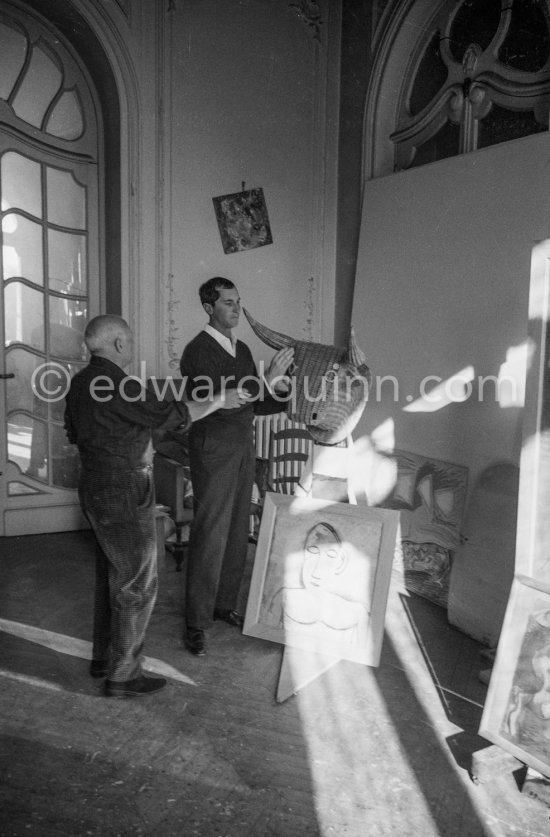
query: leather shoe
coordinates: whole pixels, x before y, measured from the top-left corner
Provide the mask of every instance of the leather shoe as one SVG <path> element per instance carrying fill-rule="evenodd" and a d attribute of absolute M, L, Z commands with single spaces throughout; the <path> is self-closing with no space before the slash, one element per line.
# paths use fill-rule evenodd
<path fill-rule="evenodd" d="M 206 654 L 204 631 L 199 628 L 187 627 L 185 636 L 184 637 L 184 643 L 186 648 L 193 654 L 197 656 L 202 656 Z"/>
<path fill-rule="evenodd" d="M 118 698 L 126 698 L 143 696 L 157 691 L 165 687 L 167 682 L 165 678 L 148 677 L 143 674 L 129 681 L 113 681 L 107 680 L 105 684 L 105 695 L 109 697 Z"/>
<path fill-rule="evenodd" d="M 90 664 L 89 671 L 91 677 L 96 678 L 102 678 L 107 676 L 108 670 L 108 661 L 104 660 L 92 660 Z"/>
<path fill-rule="evenodd" d="M 235 610 L 214 609 L 214 620 L 219 620 L 224 621 L 229 624 L 236 627 L 242 628 L 244 624 L 244 617 Z"/>

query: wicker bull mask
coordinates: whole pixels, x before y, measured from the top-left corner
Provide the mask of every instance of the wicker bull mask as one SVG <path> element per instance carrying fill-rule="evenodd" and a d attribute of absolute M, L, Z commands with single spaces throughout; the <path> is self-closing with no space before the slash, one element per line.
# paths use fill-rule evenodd
<path fill-rule="evenodd" d="M 267 345 L 277 350 L 288 347 L 294 347 L 294 363 L 288 373 L 293 379 L 293 396 L 289 402 L 287 413 L 291 419 L 304 423 L 316 442 L 327 445 L 333 445 L 344 440 L 355 428 L 365 408 L 371 377 L 363 352 L 358 348 L 352 329 L 347 349 L 294 339 L 264 326 L 255 320 L 247 310 L 243 309 L 246 317 L 255 334 Z"/>

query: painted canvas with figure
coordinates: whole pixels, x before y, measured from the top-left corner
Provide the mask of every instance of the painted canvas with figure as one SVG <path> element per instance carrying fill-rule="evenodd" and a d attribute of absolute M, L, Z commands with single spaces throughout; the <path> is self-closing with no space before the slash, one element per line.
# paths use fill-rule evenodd
<path fill-rule="evenodd" d="M 516 578 L 513 585 L 480 727 L 480 734 L 510 752 L 520 760 L 546 775 L 550 774 L 550 593 L 536 589 Z"/>

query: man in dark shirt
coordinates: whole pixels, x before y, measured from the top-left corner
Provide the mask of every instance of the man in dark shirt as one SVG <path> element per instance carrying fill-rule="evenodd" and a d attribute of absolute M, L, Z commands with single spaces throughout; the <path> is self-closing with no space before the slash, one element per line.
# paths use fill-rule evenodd
<path fill-rule="evenodd" d="M 244 403 L 247 397 L 235 391 L 195 405 L 158 399 L 137 380 L 124 374 L 133 357 L 133 334 L 121 317 L 103 315 L 90 320 L 83 337 L 91 355 L 90 364 L 74 376 L 66 400 L 65 427 L 69 441 L 78 446 L 82 465 L 79 492 L 81 505 L 95 535 L 97 543 L 92 662 L 89 670 L 93 677 L 107 676 L 105 694 L 112 697 L 132 697 L 155 692 L 166 684 L 165 678 L 146 677 L 142 668 L 145 634 L 154 605 L 158 587 L 154 487 L 152 469 L 152 429 L 188 429 L 192 422 L 220 408 L 233 409 Z"/>
<path fill-rule="evenodd" d="M 189 457 L 193 490 L 194 515 L 191 527 L 186 577 L 185 645 L 191 653 L 202 655 L 206 652 L 204 631 L 215 618 L 241 628 L 244 618 L 237 612 L 237 601 L 247 554 L 249 519 L 255 463 L 253 436 L 253 413 L 264 414 L 280 412 L 286 408 L 286 400 L 271 388 L 282 381 L 295 353 L 292 348 L 283 349 L 275 355 L 263 379 L 259 379 L 251 353 L 247 345 L 233 336 L 232 329 L 238 324 L 241 307 L 238 291 L 232 282 L 222 277 L 213 277 L 199 288 L 200 300 L 209 318 L 208 324 L 184 349 L 179 369 L 186 380 L 185 391 L 190 398 L 199 398 L 209 385 L 215 394 L 241 382 L 245 390 L 257 383 L 252 399 L 231 410 L 210 414 L 194 424 L 189 434 Z"/>

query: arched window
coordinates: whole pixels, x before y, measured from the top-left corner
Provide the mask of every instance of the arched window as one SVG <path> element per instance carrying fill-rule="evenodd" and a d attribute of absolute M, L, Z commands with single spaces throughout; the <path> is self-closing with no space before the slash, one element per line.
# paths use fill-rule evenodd
<path fill-rule="evenodd" d="M 63 427 L 65 381 L 84 363 L 83 330 L 88 316 L 99 312 L 100 279 L 103 275 L 99 204 L 102 183 L 101 118 L 94 88 L 68 42 L 47 23 L 10 4 L 0 3 L 0 158 L 1 322 L 3 371 L 7 376 L 2 397 L 4 482 L 4 504 L 12 498 L 42 495 L 43 500 L 76 487 L 77 452 L 67 443 Z"/>
<path fill-rule="evenodd" d="M 464 0 L 445 4 L 430 26 L 426 27 L 412 54 L 400 94 L 395 128 L 389 136 L 395 148 L 394 169 L 401 170 L 547 130 L 550 101 L 550 15 L 547 0 Z"/>

